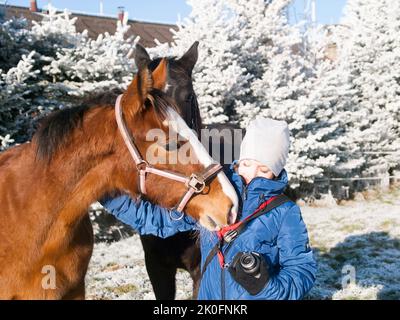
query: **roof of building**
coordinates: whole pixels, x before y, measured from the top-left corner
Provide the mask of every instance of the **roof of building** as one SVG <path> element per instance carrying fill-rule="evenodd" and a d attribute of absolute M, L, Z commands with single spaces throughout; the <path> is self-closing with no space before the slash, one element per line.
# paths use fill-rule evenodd
<path fill-rule="evenodd" d="M 156 44 L 153 39 L 157 39 L 162 43 L 168 42 L 169 43 L 173 41 L 173 36 L 170 29 L 177 29 L 176 25 L 157 23 L 145 22 L 133 20 L 128 20 L 128 24 L 131 26 L 126 35 L 127 37 L 134 36 L 140 36 L 140 40 L 139 43 L 146 47 L 154 47 Z M 71 17 L 76 17 L 78 18 L 75 25 L 78 32 L 81 32 L 87 29 L 89 38 L 97 39 L 98 35 L 107 32 L 111 34 L 115 32 L 118 17 L 97 16 L 95 15 L 76 13 L 71 13 Z M 41 13 L 31 12 L 28 7 L 12 6 L 7 5 L 4 18 L 9 19 L 12 17 L 25 17 L 31 25 L 31 21 L 41 21 L 42 17 Z"/>

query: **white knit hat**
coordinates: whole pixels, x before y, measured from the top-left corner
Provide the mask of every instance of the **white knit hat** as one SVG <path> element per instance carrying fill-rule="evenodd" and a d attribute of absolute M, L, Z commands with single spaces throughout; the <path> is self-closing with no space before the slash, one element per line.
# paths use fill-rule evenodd
<path fill-rule="evenodd" d="M 248 159 L 256 160 L 265 165 L 273 172 L 275 176 L 279 176 L 286 163 L 288 155 L 290 142 L 289 131 L 287 123 L 284 121 L 279 121 L 266 118 L 257 118 L 249 123 L 249 125 L 246 130 L 246 133 L 241 144 L 239 160 Z"/>

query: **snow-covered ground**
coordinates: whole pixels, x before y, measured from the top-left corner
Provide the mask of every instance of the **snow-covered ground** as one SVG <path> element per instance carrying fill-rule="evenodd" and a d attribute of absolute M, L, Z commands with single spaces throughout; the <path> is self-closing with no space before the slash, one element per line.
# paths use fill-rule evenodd
<path fill-rule="evenodd" d="M 95 245 L 94 251 L 86 278 L 86 299 L 155 299 L 149 278 L 146 271 L 144 260 L 144 255 L 139 236 L 136 234 L 131 237 L 111 244 L 101 243 Z M 192 281 L 188 273 L 183 270 L 179 270 L 177 274 L 177 299 L 190 299 L 192 292 Z"/>
<path fill-rule="evenodd" d="M 303 217 L 308 227 L 311 245 L 314 250 L 319 266 L 316 284 L 309 294 L 307 298 L 312 299 L 400 299 L 400 191 L 396 190 L 386 194 L 375 194 L 373 200 L 362 200 L 352 201 L 338 206 L 325 204 L 323 207 L 309 206 L 302 206 Z M 138 235 L 110 244 L 104 243 L 96 243 L 87 278 L 87 299 L 155 299 L 145 267 L 142 247 Z M 192 282 L 187 272 L 179 270 L 177 278 L 177 299 L 191 299 Z"/>

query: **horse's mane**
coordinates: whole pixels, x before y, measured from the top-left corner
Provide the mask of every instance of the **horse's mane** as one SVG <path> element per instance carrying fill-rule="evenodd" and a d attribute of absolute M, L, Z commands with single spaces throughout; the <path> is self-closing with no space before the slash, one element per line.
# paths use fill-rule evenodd
<path fill-rule="evenodd" d="M 58 110 L 45 117 L 40 123 L 39 128 L 34 137 L 37 144 L 37 152 L 36 154 L 38 159 L 50 162 L 54 154 L 65 145 L 66 145 L 72 132 L 77 128 L 81 127 L 84 116 L 91 107 L 88 105 L 82 105 L 74 107 Z"/>
<path fill-rule="evenodd" d="M 40 160 L 50 162 L 56 153 L 69 143 L 72 132 L 76 129 L 81 128 L 85 114 L 90 110 L 97 108 L 113 108 L 116 97 L 115 91 L 108 94 L 102 94 L 90 97 L 92 98 L 91 103 L 87 103 L 74 107 L 58 110 L 52 113 L 41 121 L 39 128 L 34 137 L 37 144 L 36 157 Z M 149 93 L 150 99 L 146 99 L 145 106 L 149 107 L 153 106 L 157 117 L 161 123 L 169 116 L 167 110 L 170 107 L 179 112 L 174 102 L 166 94 L 161 91 L 153 88 Z M 88 101 L 90 98 L 84 99 Z"/>

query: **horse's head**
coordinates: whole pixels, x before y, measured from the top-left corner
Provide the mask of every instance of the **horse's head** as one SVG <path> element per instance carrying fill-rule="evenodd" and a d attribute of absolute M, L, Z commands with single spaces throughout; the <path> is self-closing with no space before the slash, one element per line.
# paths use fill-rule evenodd
<path fill-rule="evenodd" d="M 205 168 L 214 162 L 198 139 L 196 133 L 191 130 L 176 110 L 175 103 L 164 91 L 166 90 L 168 69 L 166 59 L 162 59 L 152 74 L 146 64 L 138 63 L 138 72 L 120 100 L 123 112 L 124 120 L 129 129 L 142 158 L 154 168 L 165 171 L 166 170 L 188 177 L 203 172 Z M 233 222 L 236 216 L 238 200 L 234 189 L 225 175 L 221 171 L 201 192 L 193 197 L 186 205 L 185 212 L 199 220 L 202 225 L 211 230 Z M 148 172 L 146 176 L 146 197 L 151 201 L 170 208 L 178 204 L 188 188 L 181 182 Z M 121 146 L 126 150 L 120 154 L 129 161 L 129 176 L 138 178 L 138 169 L 132 159 L 126 151 L 127 147 Z M 131 193 L 136 194 L 140 191 L 135 183 L 129 187 Z"/>
<path fill-rule="evenodd" d="M 180 58 L 171 57 L 167 58 L 168 64 L 168 71 L 167 84 L 165 90 L 166 94 L 173 99 L 182 117 L 192 130 L 193 128 L 199 137 L 202 126 L 200 112 L 196 95 L 193 87 L 192 76 L 192 72 L 198 59 L 198 47 L 199 43 L 196 40 L 184 55 Z M 135 53 L 135 60 L 137 65 L 143 66 L 147 65 L 151 71 L 154 71 L 162 59 L 160 58 L 151 59 L 145 48 L 138 44 Z"/>

